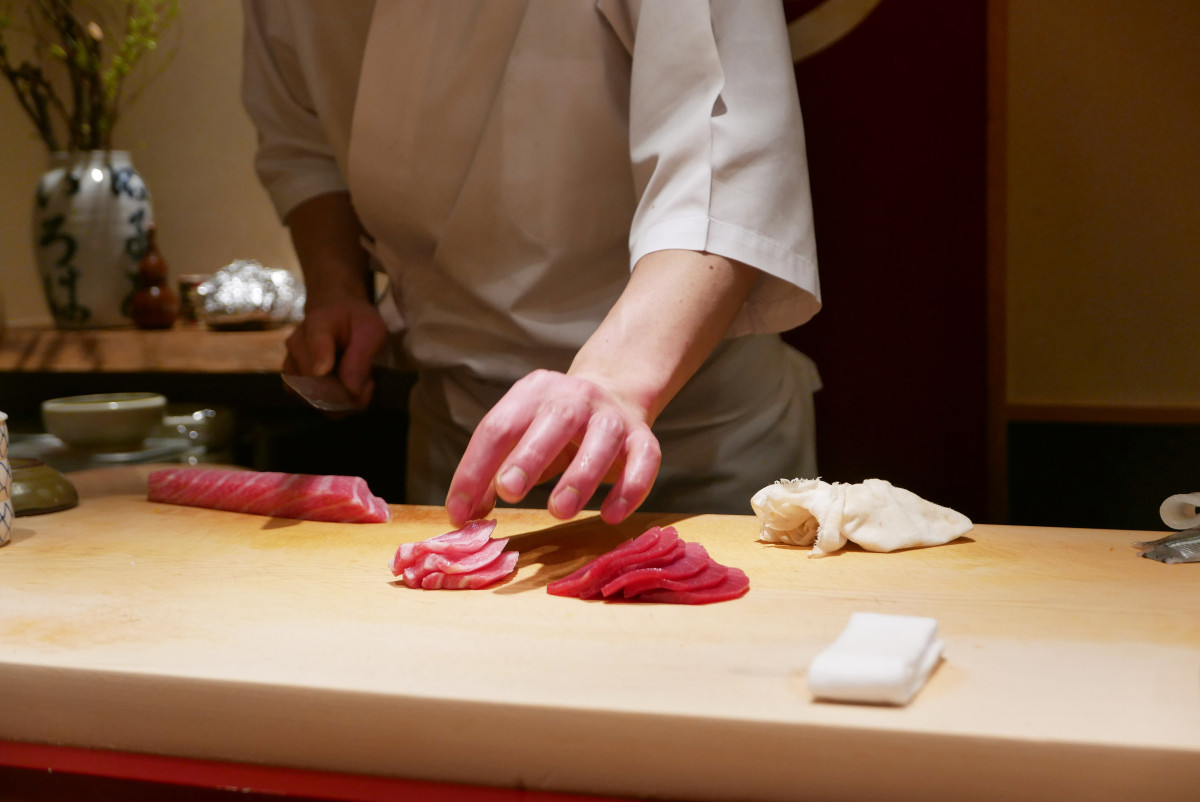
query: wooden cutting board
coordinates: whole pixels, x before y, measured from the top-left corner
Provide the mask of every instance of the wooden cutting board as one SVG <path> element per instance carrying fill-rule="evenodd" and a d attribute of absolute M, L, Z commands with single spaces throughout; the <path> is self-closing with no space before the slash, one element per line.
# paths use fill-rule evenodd
<path fill-rule="evenodd" d="M 396 507 L 390 524 L 346 525 L 290 521 L 151 503 L 136 493 L 86 497 L 76 510 L 18 519 L 12 544 L 0 550 L 0 738 L 500 786 L 698 799 L 1194 798 L 1200 785 L 1200 565 L 1169 566 L 1138 558 L 1129 543 L 1146 535 L 1126 532 L 980 526 L 952 545 L 890 554 L 850 551 L 810 560 L 807 549 L 761 544 L 751 516 L 643 516 L 614 528 L 589 515 L 562 524 L 540 511 L 499 510 L 497 534 L 522 553 L 516 578 L 492 590 L 465 592 L 411 590 L 395 583 L 386 566 L 397 545 L 447 531 L 441 508 Z M 751 592 L 738 601 L 699 607 L 589 602 L 548 596 L 545 584 L 653 524 L 669 523 L 751 577 Z M 857 611 L 935 616 L 946 642 L 945 658 L 915 701 L 905 709 L 814 702 L 805 688 L 805 667 Z"/>

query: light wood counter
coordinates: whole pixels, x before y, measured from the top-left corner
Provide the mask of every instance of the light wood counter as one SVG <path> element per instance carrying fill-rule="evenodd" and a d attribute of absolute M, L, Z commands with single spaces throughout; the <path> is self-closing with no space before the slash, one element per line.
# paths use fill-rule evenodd
<path fill-rule="evenodd" d="M 288 521 L 148 503 L 140 494 L 88 495 L 76 510 L 18 520 L 13 543 L 0 551 L 0 739 L 346 773 L 543 790 L 689 799 L 786 800 L 1195 799 L 1200 783 L 1200 565 L 1164 565 L 1136 557 L 1131 532 L 981 526 L 951 545 L 891 554 L 849 551 L 817 561 L 801 549 L 760 544 L 750 516 L 695 516 L 675 521 L 683 538 L 703 542 L 716 559 L 746 569 L 753 587 L 741 600 L 702 607 L 593 603 L 548 596 L 545 583 L 647 526 L 653 515 L 613 529 L 588 516 L 563 525 L 536 511 L 500 511 L 498 529 L 522 554 L 516 578 L 494 589 L 474 592 L 414 591 L 394 584 L 385 564 L 398 544 L 448 529 L 440 508 L 396 507 L 389 525 L 340 525 Z M 805 667 L 857 611 L 934 616 L 947 643 L 944 660 L 911 706 L 899 708 L 816 703 L 805 689 Z"/>

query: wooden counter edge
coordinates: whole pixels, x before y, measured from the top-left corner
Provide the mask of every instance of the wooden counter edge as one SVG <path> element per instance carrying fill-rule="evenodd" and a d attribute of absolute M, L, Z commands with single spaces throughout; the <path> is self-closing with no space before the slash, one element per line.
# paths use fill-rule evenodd
<path fill-rule="evenodd" d="M 5 331 L 0 342 L 0 371 L 19 373 L 158 372 L 202 373 L 278 373 L 286 351 L 284 343 L 292 330 L 291 326 L 255 331 L 215 331 L 200 325 L 191 324 L 158 331 L 132 329 L 62 330 L 52 328 L 14 327 Z"/>
<path fill-rule="evenodd" d="M 363 802 L 391 802 L 398 799 L 420 799 L 429 802 L 589 802 L 600 797 L 488 787 L 300 769 L 66 746 L 0 740 L 0 779 L 5 768 L 19 769 L 130 781 L 147 784 L 228 790 L 234 789 L 243 794 L 262 794 Z"/>

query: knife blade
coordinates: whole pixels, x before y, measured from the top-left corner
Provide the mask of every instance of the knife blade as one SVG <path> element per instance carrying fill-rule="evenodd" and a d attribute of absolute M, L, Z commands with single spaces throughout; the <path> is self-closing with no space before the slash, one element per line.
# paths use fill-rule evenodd
<path fill-rule="evenodd" d="M 282 373 L 281 377 L 285 385 L 316 409 L 327 412 L 345 412 L 356 411 L 362 408 L 355 400 L 347 388 L 336 376 L 329 374 L 322 376 L 302 376 L 294 374 Z"/>

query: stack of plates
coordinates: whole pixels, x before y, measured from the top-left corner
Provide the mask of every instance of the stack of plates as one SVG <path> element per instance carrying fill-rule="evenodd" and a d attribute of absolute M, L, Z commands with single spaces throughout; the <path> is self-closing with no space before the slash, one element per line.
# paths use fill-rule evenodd
<path fill-rule="evenodd" d="M 10 448 L 10 458 L 17 457 L 37 459 L 61 471 L 70 471 L 101 467 L 157 462 L 173 462 L 186 461 L 188 450 L 198 450 L 203 453 L 203 448 L 194 446 L 191 441 L 183 438 L 150 438 L 144 441 L 138 450 L 111 452 L 88 451 L 72 448 L 52 434 L 12 434 Z"/>

